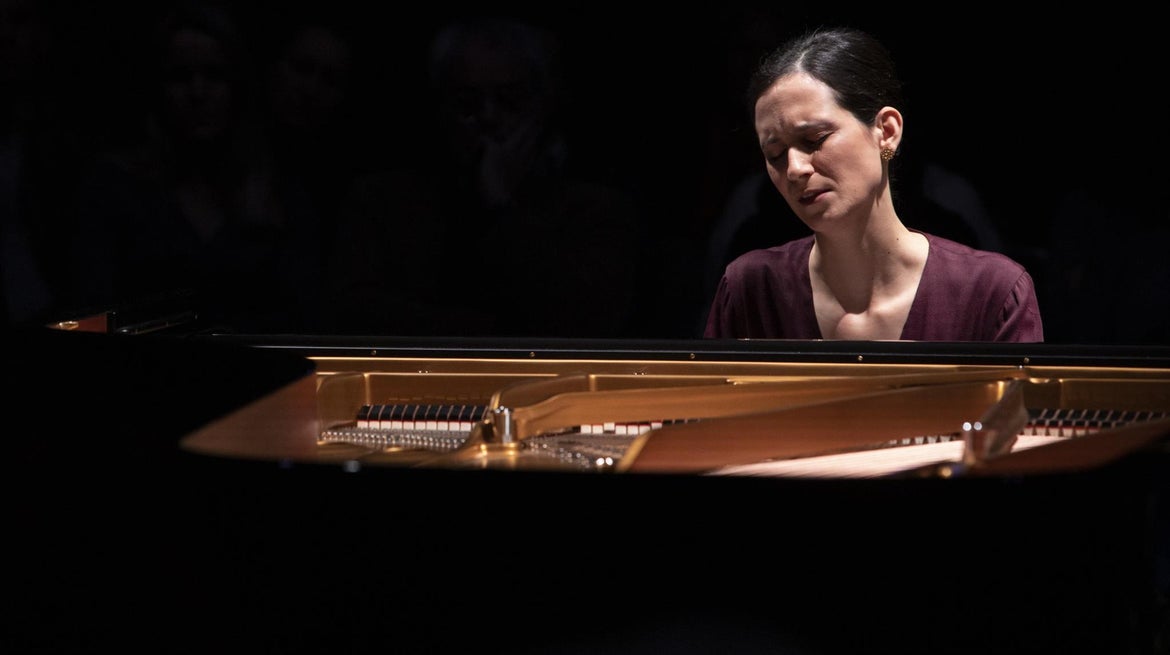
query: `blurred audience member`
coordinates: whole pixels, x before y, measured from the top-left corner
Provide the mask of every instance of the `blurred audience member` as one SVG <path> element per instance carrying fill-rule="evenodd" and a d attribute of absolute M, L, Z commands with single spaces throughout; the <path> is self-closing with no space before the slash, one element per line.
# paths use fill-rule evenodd
<path fill-rule="evenodd" d="M 318 218 L 319 242 L 324 256 L 332 239 L 338 205 L 345 190 L 356 176 L 363 160 L 356 139 L 359 131 L 353 106 L 358 44 L 349 31 L 349 24 L 323 7 L 313 6 L 293 15 L 286 28 L 280 29 L 267 65 L 268 120 L 274 156 L 279 172 L 306 193 Z"/>
<path fill-rule="evenodd" d="M 1170 288 L 1170 261 L 1165 254 L 1170 232 L 1165 216 L 1148 210 L 1147 203 L 1170 200 L 1164 181 L 1154 169 L 1129 172 L 1127 184 L 1147 191 L 1134 197 L 1113 193 L 1111 187 L 1100 189 L 1071 185 L 1058 195 L 1049 217 L 1049 233 L 1040 291 L 1060 300 L 1046 316 L 1046 324 L 1052 324 L 1053 339 L 1062 343 L 1085 344 L 1137 344 L 1164 345 L 1170 343 L 1170 303 L 1166 302 L 1166 289 Z"/>
<path fill-rule="evenodd" d="M 406 335 L 606 337 L 621 335 L 632 317 L 640 216 L 633 201 L 622 192 L 571 172 L 571 149 L 561 129 L 564 85 L 557 42 L 551 33 L 533 25 L 505 20 L 486 19 L 448 24 L 439 29 L 430 49 L 429 74 L 436 123 L 422 139 L 426 145 L 414 165 L 380 172 L 359 180 L 348 197 L 330 265 L 334 275 L 330 292 L 337 331 Z"/>
<path fill-rule="evenodd" d="M 73 210 L 69 201 L 80 138 L 75 122 L 66 117 L 70 104 L 67 100 L 71 53 L 60 44 L 65 18 L 54 3 L 43 0 L 0 0 L 0 324 L 19 327 L 41 325 L 58 318 L 64 304 L 66 258 L 60 246 L 61 237 L 72 229 Z"/>
<path fill-rule="evenodd" d="M 79 299 L 95 309 L 116 308 L 186 296 L 207 326 L 232 331 L 302 331 L 310 329 L 317 311 L 319 268 L 317 219 L 301 189 L 278 176 L 257 115 L 255 73 L 247 43 L 230 12 L 215 4 L 180 2 L 163 17 L 146 62 L 148 70 L 143 132 L 138 142 L 102 153 L 88 170 L 79 187 L 79 223 L 74 244 Z"/>

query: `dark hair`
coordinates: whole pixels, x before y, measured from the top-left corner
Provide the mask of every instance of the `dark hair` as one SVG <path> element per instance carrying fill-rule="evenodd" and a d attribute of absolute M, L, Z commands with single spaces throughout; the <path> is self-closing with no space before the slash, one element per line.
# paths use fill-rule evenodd
<path fill-rule="evenodd" d="M 750 116 L 754 116 L 755 103 L 778 79 L 791 73 L 804 72 L 825 84 L 832 90 L 838 104 L 864 123 L 869 124 L 883 106 L 903 107 L 902 85 L 896 73 L 893 61 L 888 51 L 876 38 L 865 32 L 852 28 L 817 28 L 787 42 L 766 56 L 750 78 L 746 99 Z"/>

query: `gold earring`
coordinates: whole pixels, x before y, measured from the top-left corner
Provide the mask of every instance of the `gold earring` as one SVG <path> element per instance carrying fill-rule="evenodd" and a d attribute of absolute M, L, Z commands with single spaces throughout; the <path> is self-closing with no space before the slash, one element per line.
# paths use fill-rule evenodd
<path fill-rule="evenodd" d="M 887 162 L 893 159 L 895 154 L 894 150 L 890 148 L 882 148 L 880 152 L 880 156 L 882 160 Z"/>

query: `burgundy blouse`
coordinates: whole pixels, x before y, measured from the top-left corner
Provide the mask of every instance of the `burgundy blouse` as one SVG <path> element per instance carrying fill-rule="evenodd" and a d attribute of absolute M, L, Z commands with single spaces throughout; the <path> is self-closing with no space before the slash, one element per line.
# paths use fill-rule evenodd
<path fill-rule="evenodd" d="M 901 336 L 901 340 L 1043 342 L 1043 329 L 1033 280 L 1024 267 L 1001 253 L 977 250 L 953 241 L 927 234 L 929 250 L 923 274 Z M 704 334 L 706 338 L 822 339 L 814 308 L 808 264 L 814 236 L 808 236 L 779 246 L 747 252 L 728 264 L 712 302 Z"/>

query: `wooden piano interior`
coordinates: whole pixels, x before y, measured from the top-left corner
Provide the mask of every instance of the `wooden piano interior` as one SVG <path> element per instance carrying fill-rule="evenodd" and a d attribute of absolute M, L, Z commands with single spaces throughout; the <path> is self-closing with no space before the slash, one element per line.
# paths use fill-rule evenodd
<path fill-rule="evenodd" d="M 1170 369 L 1157 366 L 1034 362 L 1026 355 L 1015 361 L 925 363 L 858 353 L 828 361 L 750 360 L 689 355 L 656 358 L 554 357 L 531 352 L 501 357 L 346 355 L 312 355 L 315 373 L 185 437 L 183 447 L 192 452 L 221 456 L 352 466 L 646 473 L 845 476 L 861 461 L 861 475 L 973 476 L 1084 469 L 1104 464 L 1133 452 L 1161 446 L 1170 432 Z M 816 463 L 812 473 L 798 473 L 800 464 Z"/>

